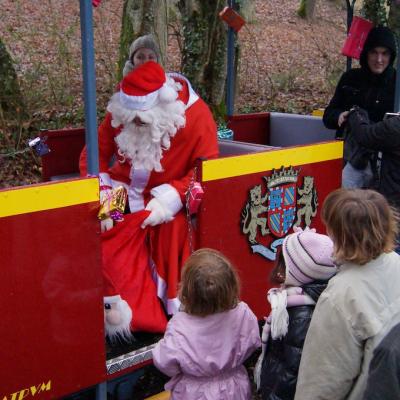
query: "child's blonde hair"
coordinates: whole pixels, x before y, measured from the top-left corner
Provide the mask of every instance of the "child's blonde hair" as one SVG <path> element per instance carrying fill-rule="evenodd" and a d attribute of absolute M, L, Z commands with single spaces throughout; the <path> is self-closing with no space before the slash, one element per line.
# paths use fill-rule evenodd
<path fill-rule="evenodd" d="M 186 313 L 198 316 L 205 316 L 233 309 L 238 304 L 239 298 L 239 279 L 236 270 L 228 259 L 221 253 L 212 249 L 205 248 L 195 251 L 188 259 L 183 268 L 182 277 L 180 286 L 179 297 Z"/>
<path fill-rule="evenodd" d="M 382 253 L 392 251 L 395 247 L 395 240 L 397 232 L 398 214 L 390 206 L 384 196 L 374 190 L 352 189 L 339 189 L 327 195 L 322 210 L 322 219 L 326 226 L 327 231 L 334 243 L 334 257 L 338 263 L 351 262 L 362 265 L 376 258 Z"/>

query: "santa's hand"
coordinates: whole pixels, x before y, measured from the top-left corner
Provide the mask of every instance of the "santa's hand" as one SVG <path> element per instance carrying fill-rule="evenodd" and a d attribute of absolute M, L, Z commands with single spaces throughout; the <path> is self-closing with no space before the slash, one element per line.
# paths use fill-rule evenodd
<path fill-rule="evenodd" d="M 103 186 L 105 187 L 100 189 L 100 203 L 102 206 L 107 199 L 111 199 L 112 195 L 112 188 L 107 186 Z M 109 230 L 113 228 L 113 220 L 110 218 L 106 218 L 100 221 L 101 228 L 101 232 L 104 232 Z"/>
<path fill-rule="evenodd" d="M 111 218 L 107 218 L 100 221 L 101 228 L 101 231 L 102 233 L 107 231 L 113 228 L 114 222 Z"/>
<path fill-rule="evenodd" d="M 100 189 L 100 194 L 99 192 L 100 198 L 100 202 L 102 205 L 106 199 L 110 199 L 112 196 L 112 188 L 107 186 L 105 186 L 103 190 L 103 188 Z"/>
<path fill-rule="evenodd" d="M 173 219 L 173 215 L 157 198 L 153 198 L 146 206 L 145 210 L 152 212 L 142 223 L 141 228 L 144 228 L 149 225 L 151 226 L 155 226 L 165 222 L 167 222 Z"/>

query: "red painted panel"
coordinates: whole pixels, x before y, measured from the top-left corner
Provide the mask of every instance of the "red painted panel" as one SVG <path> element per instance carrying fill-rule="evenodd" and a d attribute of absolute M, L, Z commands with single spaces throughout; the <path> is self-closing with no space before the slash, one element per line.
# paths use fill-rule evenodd
<path fill-rule="evenodd" d="M 85 131 L 82 127 L 75 129 L 68 129 L 47 131 L 41 132 L 41 137 L 47 137 L 46 142 L 51 152 L 42 158 L 42 177 L 43 181 L 49 181 L 52 176 L 79 173 L 79 156 L 85 144 Z"/>
<path fill-rule="evenodd" d="M 228 117 L 228 121 L 227 126 L 234 131 L 234 140 L 252 143 L 268 145 L 270 140 L 270 115 L 267 111 L 263 113 L 258 113 L 235 115 Z"/>
<path fill-rule="evenodd" d="M 10 394 L 25 391 L 44 383 L 40 396 L 36 395 L 40 399 L 53 399 L 105 380 L 105 355 L 100 241 L 96 216 L 97 203 L 90 203 L 57 209 L 8 217 L 0 218 L 0 249 L 1 259 L 0 302 L 2 306 L 0 333 L 2 340 L 0 355 L 0 398 L 13 398 Z M 50 380 L 50 391 L 44 387 Z"/>
<path fill-rule="evenodd" d="M 259 254 L 253 254 L 247 236 L 242 233 L 241 224 L 241 215 L 248 199 L 250 189 L 257 185 L 261 185 L 263 194 L 267 193 L 264 176 L 271 176 L 271 170 L 266 172 L 247 175 L 202 183 L 205 192 L 199 215 L 198 226 L 198 247 L 210 247 L 220 250 L 232 260 L 238 269 L 242 282 L 242 299 L 248 303 L 259 319 L 267 314 L 268 308 L 266 296 L 267 291 L 271 286 L 269 280 L 269 274 L 274 265 L 273 261 L 268 260 Z M 319 202 L 318 211 L 310 227 L 315 227 L 319 232 L 324 232 L 324 227 L 320 220 L 320 212 L 323 201 L 327 194 L 340 186 L 342 160 L 334 160 L 294 167 L 301 169 L 298 181 L 301 186 L 304 176 L 313 176 Z M 262 239 L 270 243 L 277 238 L 270 234 Z"/>

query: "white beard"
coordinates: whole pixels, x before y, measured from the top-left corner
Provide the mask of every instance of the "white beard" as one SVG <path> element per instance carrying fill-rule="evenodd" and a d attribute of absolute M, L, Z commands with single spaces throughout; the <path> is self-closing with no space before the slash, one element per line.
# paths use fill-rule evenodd
<path fill-rule="evenodd" d="M 121 339 L 129 340 L 131 335 L 131 331 L 132 311 L 130 307 L 126 301 L 122 299 L 118 301 L 109 303 L 113 309 L 117 311 L 119 315 L 120 319 L 119 324 L 112 323 L 111 324 L 107 317 L 107 312 L 105 312 L 105 320 L 104 318 L 105 326 L 105 330 L 106 334 L 112 342 Z"/>
<path fill-rule="evenodd" d="M 123 125 L 122 131 L 115 137 L 115 141 L 118 147 L 118 152 L 122 157 L 130 160 L 133 167 L 139 169 L 154 170 L 157 172 L 162 172 L 161 160 L 163 155 L 163 151 L 169 149 L 171 144 L 171 138 L 174 137 L 178 130 L 185 125 L 185 107 L 182 101 L 178 100 L 174 100 L 170 102 L 161 102 L 157 104 L 151 109 L 146 111 L 132 110 L 128 110 L 121 105 L 118 92 L 112 97 L 107 109 L 112 115 L 112 126 L 117 127 Z M 136 116 L 147 125 L 139 126 L 132 122 Z"/>

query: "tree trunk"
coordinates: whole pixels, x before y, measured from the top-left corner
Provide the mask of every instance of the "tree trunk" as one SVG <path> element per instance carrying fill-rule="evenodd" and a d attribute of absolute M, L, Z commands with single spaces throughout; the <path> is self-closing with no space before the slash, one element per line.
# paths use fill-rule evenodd
<path fill-rule="evenodd" d="M 161 57 L 161 63 L 163 64 L 165 57 L 167 45 L 167 0 L 125 0 L 124 3 L 120 41 L 119 64 L 119 77 L 122 77 L 122 70 L 128 57 L 130 44 L 138 37 L 147 34 L 153 34 L 157 41 L 160 49 Z"/>
<path fill-rule="evenodd" d="M 301 0 L 300 3 L 299 8 L 297 12 L 300 17 L 310 20 L 313 18 L 315 8 L 316 0 Z"/>
<path fill-rule="evenodd" d="M 1 39 L 0 40 L 0 117 L 7 119 L 21 119 L 25 112 L 24 104 L 17 77 L 14 67 L 12 59 Z"/>
<path fill-rule="evenodd" d="M 400 35 L 400 1 L 392 0 L 389 12 L 388 23 L 389 26 L 396 35 L 399 41 Z"/>
<path fill-rule="evenodd" d="M 177 4 L 182 17 L 183 44 L 182 55 L 182 72 L 188 77 L 195 89 L 213 109 L 221 105 L 224 99 L 226 72 L 226 49 L 227 35 L 226 28 L 217 15 L 225 5 L 225 1 L 221 0 L 179 0 Z"/>

